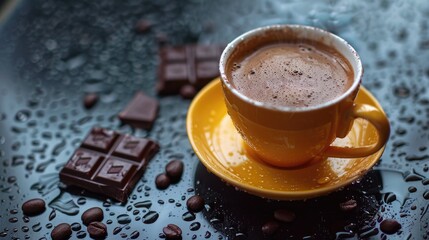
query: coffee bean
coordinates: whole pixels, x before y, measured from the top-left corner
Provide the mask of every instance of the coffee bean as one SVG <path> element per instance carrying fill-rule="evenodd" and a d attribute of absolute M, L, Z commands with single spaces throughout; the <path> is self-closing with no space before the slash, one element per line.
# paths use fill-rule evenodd
<path fill-rule="evenodd" d="M 172 160 L 167 164 L 165 169 L 166 171 L 167 176 L 169 177 L 172 183 L 177 183 L 180 179 L 183 173 L 184 165 L 182 161 L 180 160 Z"/>
<path fill-rule="evenodd" d="M 90 224 L 92 222 L 100 222 L 102 221 L 104 217 L 102 209 L 98 207 L 94 207 L 87 210 L 82 214 L 81 218 L 83 223 L 86 225 Z"/>
<path fill-rule="evenodd" d="M 168 188 L 168 185 L 169 187 L 171 181 L 169 177 L 164 173 L 162 173 L 157 176 L 155 180 L 155 184 L 157 188 L 162 190 Z"/>
<path fill-rule="evenodd" d="M 87 228 L 87 232 L 88 232 L 91 238 L 98 239 L 102 239 L 106 237 L 107 235 L 107 226 L 100 222 L 93 222 L 89 224 Z"/>
<path fill-rule="evenodd" d="M 54 240 L 64 240 L 69 239 L 72 234 L 72 230 L 70 225 L 66 223 L 61 223 L 54 228 L 51 233 L 51 238 Z"/>
<path fill-rule="evenodd" d="M 168 224 L 166 228 L 165 226 L 163 229 L 163 232 L 165 235 L 167 239 L 181 239 L 182 230 L 176 225 L 174 224 Z"/>
<path fill-rule="evenodd" d="M 46 202 L 42 199 L 37 198 L 26 201 L 22 206 L 22 210 L 25 215 L 29 216 L 33 216 L 38 215 L 42 213 L 46 210 L 45 203 Z"/>
<path fill-rule="evenodd" d="M 284 209 L 277 209 L 274 213 L 274 218 L 280 221 L 288 223 L 293 222 L 295 220 L 296 216 L 294 212 Z"/>
<path fill-rule="evenodd" d="M 380 224 L 380 230 L 385 233 L 388 234 L 392 234 L 396 233 L 400 228 L 401 230 L 401 224 L 395 220 L 393 219 L 384 219 Z"/>
<path fill-rule="evenodd" d="M 97 103 L 99 98 L 97 94 L 93 93 L 88 93 L 90 94 L 85 95 L 84 99 L 83 103 L 84 101 L 84 106 L 86 109 L 90 109 L 91 108 Z"/>
<path fill-rule="evenodd" d="M 349 200 L 345 202 L 339 204 L 340 208 L 343 212 L 349 212 L 354 210 L 355 208 L 356 210 L 357 204 L 356 200 L 350 199 L 352 200 Z"/>
<path fill-rule="evenodd" d="M 180 94 L 183 99 L 191 99 L 195 96 L 197 92 L 194 86 L 188 84 L 180 88 Z"/>
<path fill-rule="evenodd" d="M 186 204 L 188 209 L 193 212 L 197 212 L 201 211 L 204 207 L 205 202 L 203 198 L 201 196 L 195 195 L 188 199 Z"/>
<path fill-rule="evenodd" d="M 146 19 L 140 19 L 137 23 L 135 27 L 135 31 L 138 33 L 143 33 L 147 32 L 151 28 L 153 24 L 150 20 Z"/>
<path fill-rule="evenodd" d="M 280 226 L 279 222 L 278 222 L 274 220 L 271 220 L 267 222 L 262 226 L 262 232 L 266 235 L 272 235 L 277 231 Z"/>

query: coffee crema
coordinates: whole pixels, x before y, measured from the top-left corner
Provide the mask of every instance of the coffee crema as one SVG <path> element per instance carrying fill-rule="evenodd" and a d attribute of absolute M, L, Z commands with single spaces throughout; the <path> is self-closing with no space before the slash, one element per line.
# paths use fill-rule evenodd
<path fill-rule="evenodd" d="M 353 72 L 350 63 L 339 52 L 334 49 L 319 43 L 301 41 L 299 42 L 289 42 L 268 44 L 257 49 L 247 55 L 233 57 L 228 67 L 231 81 L 233 87 L 246 96 L 257 101 L 280 107 L 299 107 L 316 106 L 334 99 L 340 96 L 350 88 L 353 82 Z"/>

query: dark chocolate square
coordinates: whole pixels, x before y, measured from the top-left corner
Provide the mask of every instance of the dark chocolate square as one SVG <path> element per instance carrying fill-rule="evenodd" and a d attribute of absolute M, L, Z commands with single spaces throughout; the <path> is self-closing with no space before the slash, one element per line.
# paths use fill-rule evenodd
<path fill-rule="evenodd" d="M 181 62 L 186 61 L 187 57 L 187 51 L 186 47 L 182 47 L 178 46 L 180 47 L 166 47 L 161 50 L 161 54 L 164 59 L 169 62 Z"/>
<path fill-rule="evenodd" d="M 97 168 L 104 155 L 94 152 L 83 149 L 78 149 L 74 154 L 72 157 L 65 166 L 64 169 L 68 172 L 73 174 L 77 176 L 86 177 L 90 177 L 94 172 Z"/>
<path fill-rule="evenodd" d="M 219 63 L 215 61 L 205 61 L 197 63 L 196 70 L 196 79 L 197 79 L 195 84 L 197 88 L 200 88 L 204 86 L 210 81 L 218 76 L 219 76 Z"/>
<path fill-rule="evenodd" d="M 120 187 L 123 187 L 127 181 L 131 178 L 134 173 L 136 167 L 135 165 L 117 158 L 110 157 L 102 166 L 100 171 L 96 174 L 95 180 L 105 184 L 109 184 Z"/>
<path fill-rule="evenodd" d="M 197 59 L 196 62 L 197 62 L 200 60 L 204 60 L 209 59 L 213 60 L 219 64 L 219 60 L 223 50 L 223 48 L 219 46 L 215 45 L 199 45 L 195 46 L 195 58 Z"/>
<path fill-rule="evenodd" d="M 103 152 L 107 152 L 109 149 L 113 144 L 118 135 L 114 132 L 112 131 L 99 128 L 94 128 L 86 138 L 83 143 L 83 146 L 93 149 L 97 150 L 101 150 Z"/>
<path fill-rule="evenodd" d="M 139 160 L 148 146 L 148 142 L 146 139 L 142 139 L 131 136 L 125 136 L 116 147 L 113 153 L 114 154 L 118 156 L 122 156 L 131 159 L 135 160 Z"/>

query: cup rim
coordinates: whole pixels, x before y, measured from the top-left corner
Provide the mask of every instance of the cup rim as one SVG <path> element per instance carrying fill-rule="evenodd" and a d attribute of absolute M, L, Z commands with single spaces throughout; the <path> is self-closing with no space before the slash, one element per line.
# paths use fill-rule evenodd
<path fill-rule="evenodd" d="M 226 46 L 221 55 L 219 63 L 220 78 L 224 86 L 237 97 L 246 102 L 255 106 L 271 110 L 287 112 L 303 112 L 317 110 L 334 105 L 348 97 L 351 94 L 358 88 L 361 82 L 363 74 L 363 69 L 360 57 L 354 48 L 346 41 L 340 37 L 330 32 L 316 27 L 304 25 L 292 24 L 280 24 L 276 25 L 270 25 L 257 28 L 244 33 L 237 37 Z M 353 69 L 354 77 L 352 86 L 339 96 L 331 100 L 318 105 L 303 107 L 280 106 L 255 100 L 245 95 L 232 86 L 231 82 L 228 80 L 226 72 L 226 64 L 228 59 L 234 50 L 235 46 L 249 38 L 260 33 L 273 29 L 284 29 L 282 28 L 299 29 L 306 31 L 316 31 L 344 45 L 350 52 L 356 62 L 356 71 Z M 342 54 L 343 54 L 340 50 L 336 49 Z"/>

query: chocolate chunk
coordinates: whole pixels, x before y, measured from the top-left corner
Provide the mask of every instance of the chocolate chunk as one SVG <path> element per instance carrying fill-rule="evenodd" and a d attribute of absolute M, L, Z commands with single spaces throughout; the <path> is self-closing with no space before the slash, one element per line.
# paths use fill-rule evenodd
<path fill-rule="evenodd" d="M 84 225 L 87 225 L 91 223 L 92 222 L 100 222 L 102 221 L 104 217 L 102 209 L 98 207 L 94 207 L 89 209 L 88 209 L 82 214 L 81 218 Z"/>
<path fill-rule="evenodd" d="M 26 201 L 27 202 L 23 203 L 22 208 L 23 213 L 28 216 L 33 216 L 38 215 L 42 213 L 46 210 L 45 203 L 46 202 L 42 199 L 36 198 Z"/>
<path fill-rule="evenodd" d="M 182 161 L 180 160 L 172 160 L 167 164 L 165 169 L 166 171 L 167 176 L 169 177 L 172 183 L 176 183 L 180 180 L 183 173 L 184 165 Z"/>
<path fill-rule="evenodd" d="M 356 210 L 357 204 L 356 200 L 350 199 L 352 200 L 349 200 L 345 202 L 339 204 L 340 208 L 343 212 L 349 212 L 354 210 L 355 208 Z"/>
<path fill-rule="evenodd" d="M 88 232 L 91 238 L 98 239 L 104 239 L 107 235 L 107 229 L 106 225 L 100 222 L 93 222 L 89 224 L 87 228 L 87 232 Z"/>
<path fill-rule="evenodd" d="M 284 209 L 279 209 L 274 212 L 274 218 L 277 220 L 288 223 L 293 222 L 295 220 L 296 216 L 294 212 Z"/>
<path fill-rule="evenodd" d="M 123 123 L 128 124 L 136 128 L 151 129 L 156 118 L 158 111 L 158 102 L 157 100 L 146 95 L 142 92 L 137 92 L 134 97 L 129 103 L 123 111 L 119 113 L 119 118 Z"/>
<path fill-rule="evenodd" d="M 160 63 L 158 70 L 158 84 L 157 88 L 159 94 L 176 94 L 182 91 L 186 94 L 190 95 L 190 88 L 181 89 L 185 86 L 189 85 L 193 86 L 196 91 L 200 89 L 213 79 L 219 76 L 219 62 L 220 56 L 223 50 L 223 46 L 217 45 L 184 45 L 186 46 L 166 47 L 162 48 L 159 53 Z"/>
<path fill-rule="evenodd" d="M 65 240 L 70 238 L 72 234 L 72 230 L 70 225 L 66 223 L 61 223 L 54 228 L 51 233 L 51 238 L 54 240 Z"/>
<path fill-rule="evenodd" d="M 174 224 L 168 224 L 167 226 L 163 228 L 163 232 L 165 235 L 167 239 L 181 239 L 182 230 L 176 225 Z"/>
<path fill-rule="evenodd" d="M 159 145 L 155 142 L 149 139 L 138 138 L 99 128 L 94 128 L 87 136 L 80 147 L 73 154 L 60 173 L 60 180 L 67 185 L 80 187 L 90 191 L 108 196 L 122 202 L 126 201 L 136 182 L 140 179 L 144 172 L 148 162 L 159 149 Z"/>
<path fill-rule="evenodd" d="M 137 23 L 135 27 L 135 31 L 138 33 L 144 33 L 148 31 L 149 31 L 153 24 L 150 20 L 146 19 L 140 19 Z"/>
<path fill-rule="evenodd" d="M 278 222 L 274 220 L 271 220 L 267 222 L 262 226 L 262 232 L 266 235 L 272 235 L 277 231 L 280 226 L 279 222 Z"/>
<path fill-rule="evenodd" d="M 171 182 L 170 178 L 164 173 L 160 174 L 156 177 L 155 182 L 156 187 L 161 190 L 168 188 Z"/>
<path fill-rule="evenodd" d="M 203 198 L 201 196 L 195 195 L 191 197 L 187 200 L 187 207 L 190 211 L 195 212 L 201 212 L 199 211 L 203 210 L 205 202 Z"/>
<path fill-rule="evenodd" d="M 384 219 L 380 224 L 380 230 L 385 233 L 388 234 L 393 234 L 397 232 L 401 229 L 401 224 L 395 220 L 393 219 Z"/>
<path fill-rule="evenodd" d="M 180 95 L 181 95 L 183 99 L 193 99 L 197 92 L 194 86 L 193 86 L 189 84 L 182 86 L 180 90 Z"/>
<path fill-rule="evenodd" d="M 93 93 L 88 93 L 90 94 L 85 95 L 83 103 L 84 103 L 84 107 L 87 109 L 91 109 L 98 101 L 99 98 L 97 94 Z"/>

